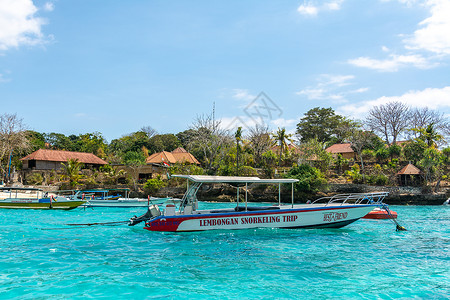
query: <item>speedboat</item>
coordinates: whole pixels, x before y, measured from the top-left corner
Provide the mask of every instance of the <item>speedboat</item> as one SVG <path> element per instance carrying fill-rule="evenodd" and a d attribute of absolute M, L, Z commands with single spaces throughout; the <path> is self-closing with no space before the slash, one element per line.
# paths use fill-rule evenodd
<path fill-rule="evenodd" d="M 238 177 L 194 175 L 171 175 L 174 177 L 188 179 L 188 188 L 178 207 L 168 204 L 163 211 L 158 205 L 151 205 L 146 213 L 139 217 L 130 218 L 129 225 L 132 226 L 145 221 L 144 229 L 152 231 L 197 231 L 260 228 L 339 228 L 355 222 L 377 207 L 389 208 L 381 201 L 388 195 L 388 192 L 356 194 L 344 194 L 321 198 L 308 204 L 294 204 L 294 183 L 299 181 L 295 179 L 261 179 L 257 177 Z M 197 192 L 203 184 L 215 184 L 217 183 L 226 183 L 237 187 L 237 200 L 228 208 L 198 210 Z M 278 202 L 271 205 L 265 205 L 249 206 L 247 189 L 250 184 L 271 184 L 278 185 Z M 287 204 L 281 203 L 281 185 L 291 184 L 291 203 Z M 241 202 L 240 188 L 244 188 L 245 193 Z"/>
<path fill-rule="evenodd" d="M 50 194 L 40 189 L 34 188 L 6 187 L 0 188 L 1 193 L 0 204 L 0 208 L 25 209 L 57 209 L 68 210 L 73 209 L 83 204 L 84 200 L 71 199 L 67 197 Z"/>
<path fill-rule="evenodd" d="M 365 219 L 396 219 L 398 215 L 397 212 L 390 210 L 388 211 L 384 209 L 377 207 L 371 211 L 366 215 L 362 218 Z"/>

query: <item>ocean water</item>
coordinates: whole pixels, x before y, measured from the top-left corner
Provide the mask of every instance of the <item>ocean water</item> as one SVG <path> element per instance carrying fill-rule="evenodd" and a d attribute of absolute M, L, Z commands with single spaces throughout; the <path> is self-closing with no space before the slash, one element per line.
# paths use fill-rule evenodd
<path fill-rule="evenodd" d="M 181 233 L 160 233 L 144 230 L 141 225 L 130 227 L 125 225 L 113 226 L 70 227 L 63 224 L 120 221 L 143 213 L 142 209 L 133 208 L 125 209 L 112 208 L 78 209 L 70 211 L 0 210 L 0 299 L 186 299 L 190 298 L 249 299 L 331 299 L 448 299 L 450 295 L 450 207 L 414 206 L 391 206 L 399 215 L 398 221 L 409 230 L 397 233 L 393 224 L 387 220 L 360 220 L 342 229 L 267 229 Z M 219 206 L 224 204 L 201 203 L 204 207 Z"/>

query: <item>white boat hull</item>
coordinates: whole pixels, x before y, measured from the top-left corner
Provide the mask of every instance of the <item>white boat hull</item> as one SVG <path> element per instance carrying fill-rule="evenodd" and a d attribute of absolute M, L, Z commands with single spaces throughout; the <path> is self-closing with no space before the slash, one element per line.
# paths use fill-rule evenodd
<path fill-rule="evenodd" d="M 166 202 L 172 202 L 172 198 L 151 198 L 150 200 L 142 198 L 121 198 L 114 200 L 99 200 L 95 199 L 86 201 L 82 206 L 85 207 L 115 207 L 119 208 L 136 207 L 148 207 L 148 204 L 163 204 Z"/>
<path fill-rule="evenodd" d="M 146 222 L 145 229 L 153 231 L 194 231 L 217 230 L 243 229 L 260 228 L 339 228 L 347 225 L 361 218 L 374 209 L 375 205 L 346 205 L 326 206 L 320 205 L 307 205 L 283 206 L 267 210 L 230 212 L 225 210 L 209 211 L 198 211 L 194 214 L 188 215 L 160 216 Z"/>

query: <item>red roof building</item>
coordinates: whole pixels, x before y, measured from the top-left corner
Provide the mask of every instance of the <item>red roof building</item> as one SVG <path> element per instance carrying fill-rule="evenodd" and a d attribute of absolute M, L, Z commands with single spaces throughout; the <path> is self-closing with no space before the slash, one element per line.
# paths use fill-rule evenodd
<path fill-rule="evenodd" d="M 108 163 L 102 159 L 91 153 L 77 152 L 56 150 L 40 149 L 20 159 L 23 164 L 23 169 L 44 170 L 49 170 L 53 169 L 58 170 L 62 167 L 62 163 L 66 163 L 68 160 L 73 159 L 78 160 L 78 162 L 82 163 L 87 167 L 99 167 Z"/>
<path fill-rule="evenodd" d="M 325 149 L 328 153 L 332 154 L 333 157 L 337 157 L 338 154 L 341 154 L 343 158 L 348 159 L 356 159 L 356 155 L 353 149 L 352 148 L 350 143 L 344 143 L 340 144 L 335 144 Z"/>

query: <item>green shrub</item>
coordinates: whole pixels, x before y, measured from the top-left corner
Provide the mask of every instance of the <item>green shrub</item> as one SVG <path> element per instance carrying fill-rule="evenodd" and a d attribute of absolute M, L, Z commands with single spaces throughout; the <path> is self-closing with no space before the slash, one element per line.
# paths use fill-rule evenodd
<path fill-rule="evenodd" d="M 149 179 L 144 185 L 143 187 L 146 193 L 151 194 L 156 192 L 166 185 L 164 181 L 162 181 L 159 177 L 157 178 Z"/>
<path fill-rule="evenodd" d="M 367 183 L 372 185 L 383 186 L 388 185 L 389 181 L 389 179 L 386 175 L 382 174 L 377 174 L 379 175 L 367 176 L 366 177 Z"/>
<path fill-rule="evenodd" d="M 26 178 L 26 182 L 31 185 L 41 185 L 43 183 L 44 179 L 41 173 L 31 173 L 33 174 L 29 174 Z"/>
<path fill-rule="evenodd" d="M 326 181 L 324 176 L 322 172 L 318 169 L 306 164 L 302 164 L 291 168 L 287 175 L 288 178 L 294 178 L 300 180 L 294 185 L 297 192 L 301 192 L 308 193 L 317 192 L 321 186 L 325 185 Z"/>
<path fill-rule="evenodd" d="M 358 164 L 354 164 L 353 166 L 352 164 L 351 170 L 346 171 L 345 173 L 346 177 L 350 179 L 353 183 L 362 183 L 363 181 L 363 177 L 361 173 L 360 172 L 360 168 Z"/>

